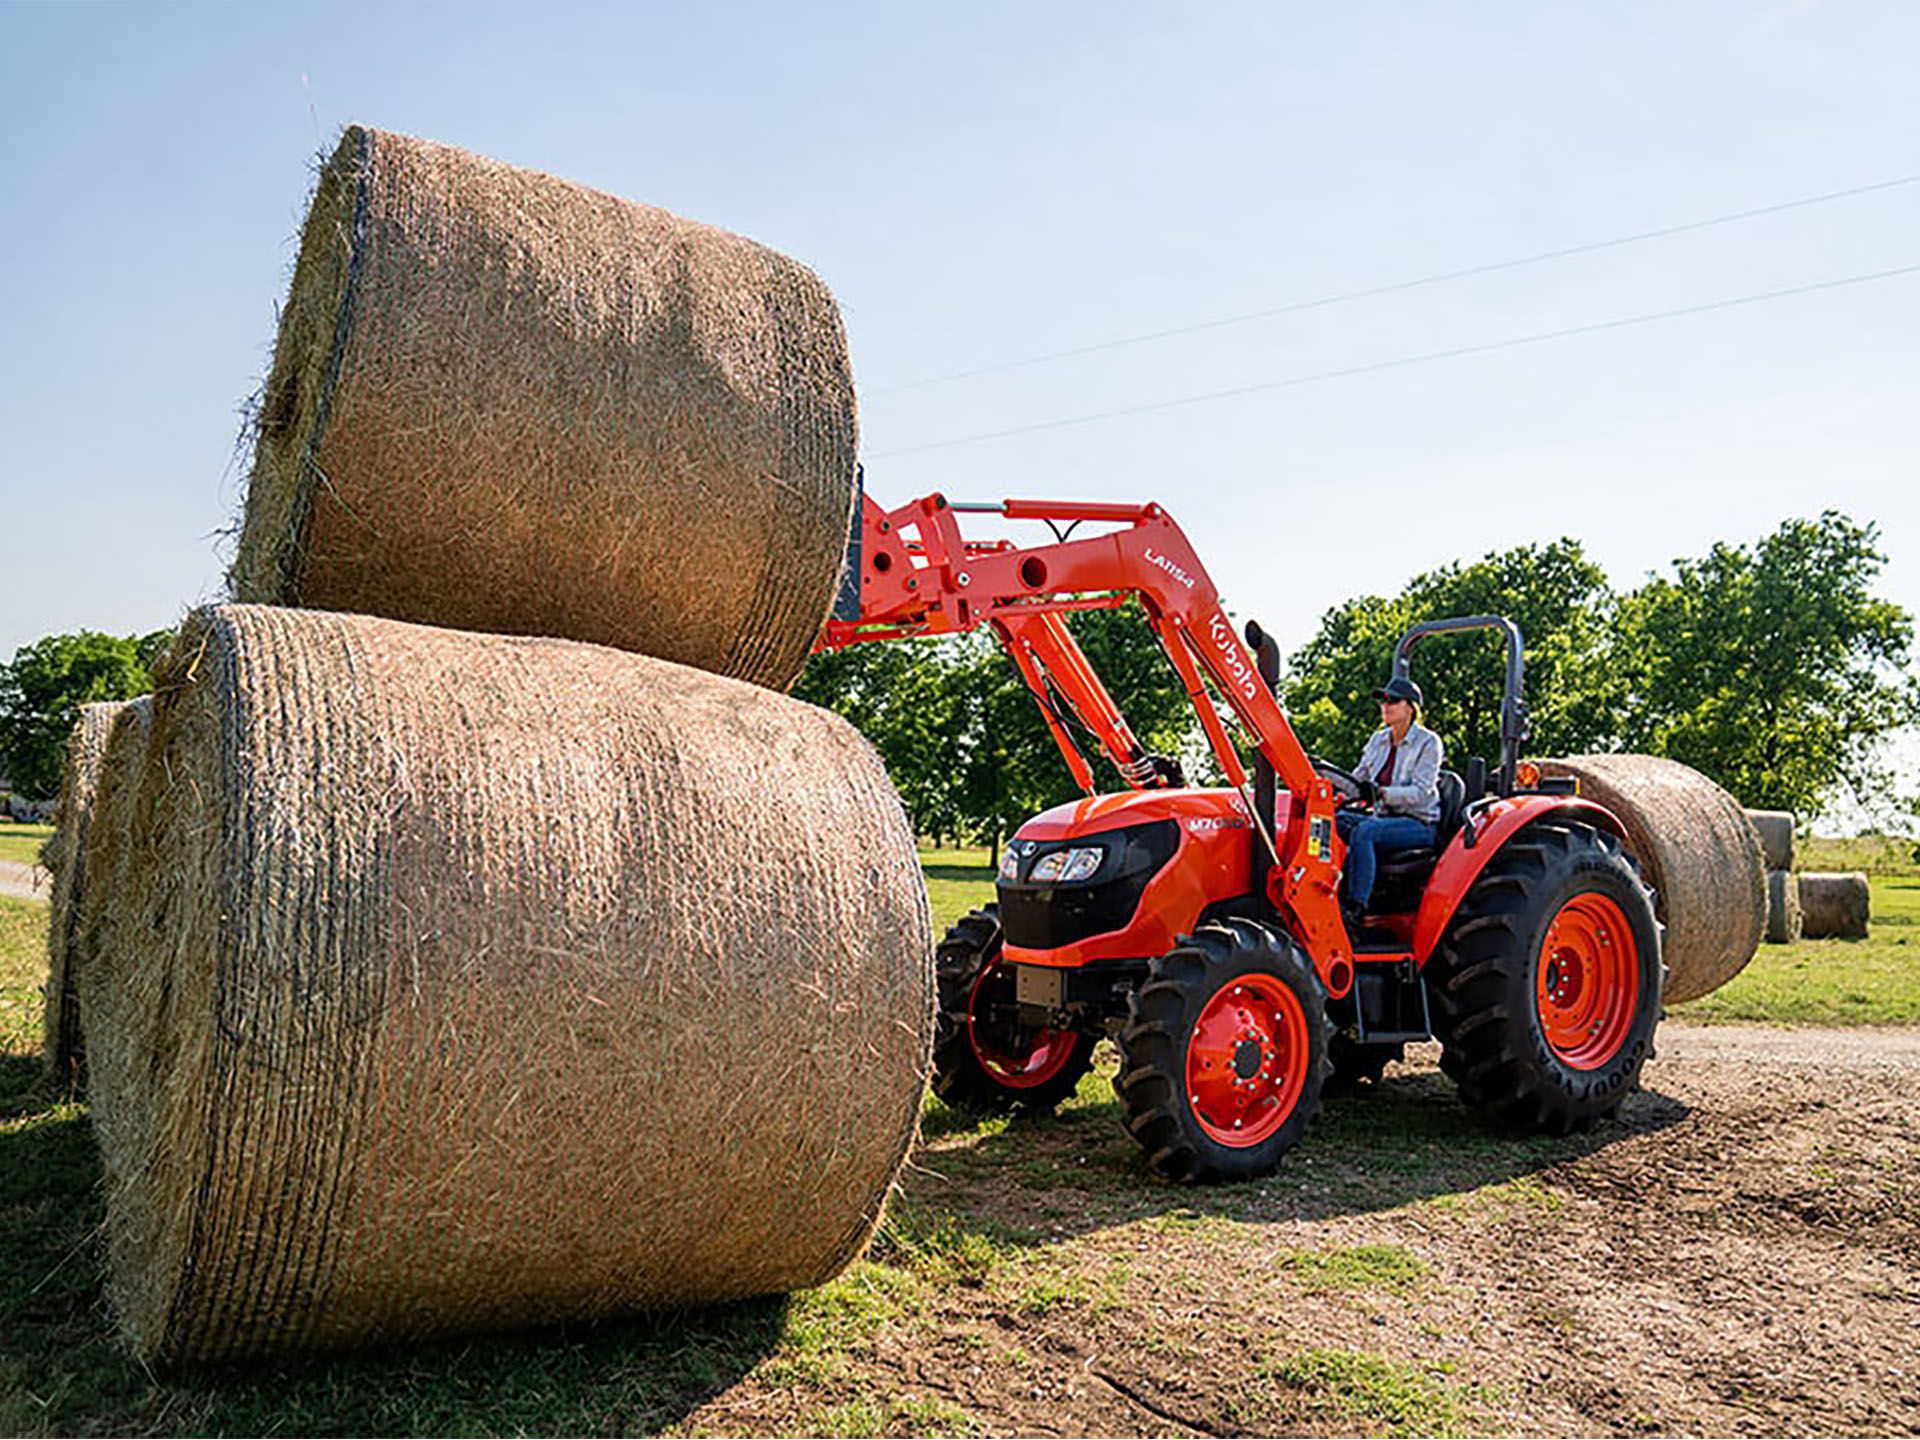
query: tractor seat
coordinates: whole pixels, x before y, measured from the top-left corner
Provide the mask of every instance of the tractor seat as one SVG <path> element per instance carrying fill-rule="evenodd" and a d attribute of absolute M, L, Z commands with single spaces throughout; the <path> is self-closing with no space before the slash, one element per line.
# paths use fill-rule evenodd
<path fill-rule="evenodd" d="M 1380 852 L 1377 871 L 1378 882 L 1391 881 L 1423 886 L 1438 858 L 1462 825 L 1466 801 L 1466 786 L 1461 776 L 1450 770 L 1442 769 L 1436 779 L 1442 811 L 1436 826 L 1436 845 Z"/>

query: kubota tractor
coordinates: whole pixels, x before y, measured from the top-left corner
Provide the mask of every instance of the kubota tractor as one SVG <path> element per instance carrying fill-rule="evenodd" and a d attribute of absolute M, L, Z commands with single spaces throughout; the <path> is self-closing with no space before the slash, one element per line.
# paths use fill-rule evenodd
<path fill-rule="evenodd" d="M 949 1104 L 975 1112 L 1046 1111 L 1074 1091 L 1103 1036 L 1117 1043 L 1124 1123 L 1158 1173 L 1187 1182 L 1265 1175 L 1303 1138 L 1327 1085 L 1375 1080 L 1409 1040 L 1440 1039 L 1443 1067 L 1467 1102 L 1503 1127 L 1565 1133 L 1611 1114 L 1636 1084 L 1661 1012 L 1660 930 L 1616 818 L 1518 758 L 1526 732 L 1521 634 L 1505 619 L 1474 617 L 1415 625 L 1398 644 L 1394 673 L 1406 674 L 1414 645 L 1434 633 L 1492 626 L 1506 635 L 1507 661 L 1500 762 L 1441 774 L 1442 814 L 1435 848 L 1384 854 L 1366 926 L 1350 936 L 1336 899 L 1344 853 L 1333 815 L 1360 795 L 1350 774 L 1306 753 L 1276 702 L 1277 646 L 1251 622 L 1243 645 L 1180 527 L 1157 505 L 1028 502 L 957 505 L 935 494 L 888 512 L 863 495 L 842 595 L 818 648 L 989 627 L 1024 677 L 1085 796 L 1021 825 L 998 867 L 998 901 L 961 919 L 939 947 L 935 1091 Z M 1135 597 L 1192 701 L 1226 788 L 1187 788 L 1176 764 L 1141 747 L 1061 617 L 1068 611 L 1116 607 Z M 957 515 L 972 512 L 1050 524 L 1051 544 L 964 540 Z M 1073 728 L 1095 740 L 1128 788 L 1100 795 Z M 1250 774 L 1213 699 L 1228 705 L 1252 742 Z M 1082 523 L 1113 528 L 1074 539 Z"/>

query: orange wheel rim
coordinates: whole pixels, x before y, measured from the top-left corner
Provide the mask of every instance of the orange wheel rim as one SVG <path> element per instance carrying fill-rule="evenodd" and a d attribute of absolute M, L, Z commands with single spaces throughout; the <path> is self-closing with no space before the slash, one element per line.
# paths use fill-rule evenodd
<path fill-rule="evenodd" d="M 1227 1146 L 1246 1147 L 1265 1141 L 1285 1123 L 1304 1091 L 1310 1056 L 1310 1037 L 1304 1010 L 1292 990 L 1272 976 L 1254 975 L 1228 983 L 1207 1002 L 1189 1038 L 1186 1068 L 1188 1096 L 1196 1119 L 1207 1136 Z"/>
<path fill-rule="evenodd" d="M 1056 1076 L 1071 1060 L 1079 1036 L 1071 1030 L 1041 1028 L 1009 1034 L 997 1026 L 981 1023 L 978 1019 L 983 990 L 991 978 L 1003 986 L 1009 976 L 997 958 L 982 970 L 970 993 L 968 1017 L 969 1040 L 980 1064 L 998 1083 L 1016 1089 L 1039 1087 Z"/>
<path fill-rule="evenodd" d="M 1542 944 L 1536 974 L 1536 1002 L 1546 1041 L 1558 1058 L 1573 1069 L 1597 1069 L 1616 1056 L 1631 1029 L 1639 996 L 1640 970 L 1637 944 L 1623 911 L 1612 899 L 1589 892 L 1570 899 L 1552 919 Z"/>

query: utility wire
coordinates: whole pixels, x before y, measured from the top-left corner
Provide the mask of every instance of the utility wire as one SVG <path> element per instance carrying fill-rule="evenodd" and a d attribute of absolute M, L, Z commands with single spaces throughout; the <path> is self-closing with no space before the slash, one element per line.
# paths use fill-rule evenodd
<path fill-rule="evenodd" d="M 1708 313 L 1920 273 L 1920 263 L 1690 306 L 1641 314 L 1477 344 L 1402 356 L 1355 366 L 1314 372 L 1204 393 L 902 447 L 879 453 L 870 458 L 878 459 L 978 443 L 1175 409 L 1214 401 L 1491 352 Z"/>
<path fill-rule="evenodd" d="M 1878 182 L 1602 240 L 1260 309 L 1180 326 L 1101 341 L 863 391 L 868 397 L 877 397 L 1069 359 L 1252 322 L 1588 254 L 1920 183 L 1920 172 Z"/>

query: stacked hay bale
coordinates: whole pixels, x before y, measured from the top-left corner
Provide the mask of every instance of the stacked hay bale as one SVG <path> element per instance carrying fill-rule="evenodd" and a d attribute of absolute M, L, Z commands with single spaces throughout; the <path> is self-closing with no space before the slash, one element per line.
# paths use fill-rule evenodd
<path fill-rule="evenodd" d="M 1767 872 L 1768 904 L 1764 939 L 1769 943 L 1791 943 L 1801 937 L 1802 921 L 1797 879 L 1792 870 L 1796 817 L 1789 811 L 1746 810 L 1746 815 L 1755 832 Z"/>
<path fill-rule="evenodd" d="M 192 616 L 162 670 L 126 825 L 93 835 L 89 865 L 116 878 L 113 906 L 89 914 L 80 984 L 108 1197 L 112 1290 L 134 1349 L 159 1362 L 254 1356 L 785 1291 L 827 1280 L 865 1244 L 912 1136 L 930 1058 L 933 990 L 929 912 L 909 826 L 874 752 L 841 720 L 785 698 L 832 600 L 855 499 L 853 392 L 833 299 L 805 269 L 740 237 L 429 142 L 354 128 L 321 173 L 266 387 L 232 588 L 243 604 Z"/>
<path fill-rule="evenodd" d="M 44 1056 L 49 1070 L 56 1075 L 77 1076 L 84 1050 L 75 985 L 83 910 L 89 893 L 87 883 L 87 848 L 109 737 L 116 720 L 134 701 L 83 704 L 69 740 L 65 771 L 57 806 L 55 831 L 42 850 L 42 860 L 53 876 L 48 933 L 48 972 L 44 1016 Z M 136 706 L 144 714 L 146 701 Z"/>
<path fill-rule="evenodd" d="M 778 1292 L 825 1281 L 864 1246 L 913 1134 L 932 1038 L 931 929 L 910 827 L 876 753 L 839 717 L 772 692 L 662 661 L 564 641 L 479 636 L 354 616 L 237 605 L 192 615 L 163 671 L 118 891 L 83 975 L 115 1297 L 136 1350 L 151 1361 L 227 1359 Z"/>
<path fill-rule="evenodd" d="M 1578 778 L 1581 794 L 1610 810 L 1627 830 L 1627 845 L 1654 893 L 1655 912 L 1665 927 L 1664 952 L 1668 975 L 1663 997 L 1669 1005 L 1697 998 L 1725 985 L 1748 963 L 1758 948 L 1765 918 L 1766 880 L 1758 839 L 1737 801 L 1707 777 L 1678 762 L 1643 754 L 1582 755 L 1540 762 L 1543 774 Z"/>
<path fill-rule="evenodd" d="M 843 332 L 832 295 L 808 269 L 750 240 L 568 182 L 411 137 L 351 127 L 319 176 L 262 401 L 242 533 L 230 578 L 235 599 L 360 612 L 483 632 L 563 636 L 640 651 L 784 689 L 804 665 L 838 580 L 856 492 L 856 405 Z"/>
<path fill-rule="evenodd" d="M 1800 901 L 1804 919 L 1803 933 L 1806 938 L 1830 938 L 1863 939 L 1868 936 L 1870 911 L 1870 886 L 1865 872 L 1801 872 L 1798 876 Z"/>

